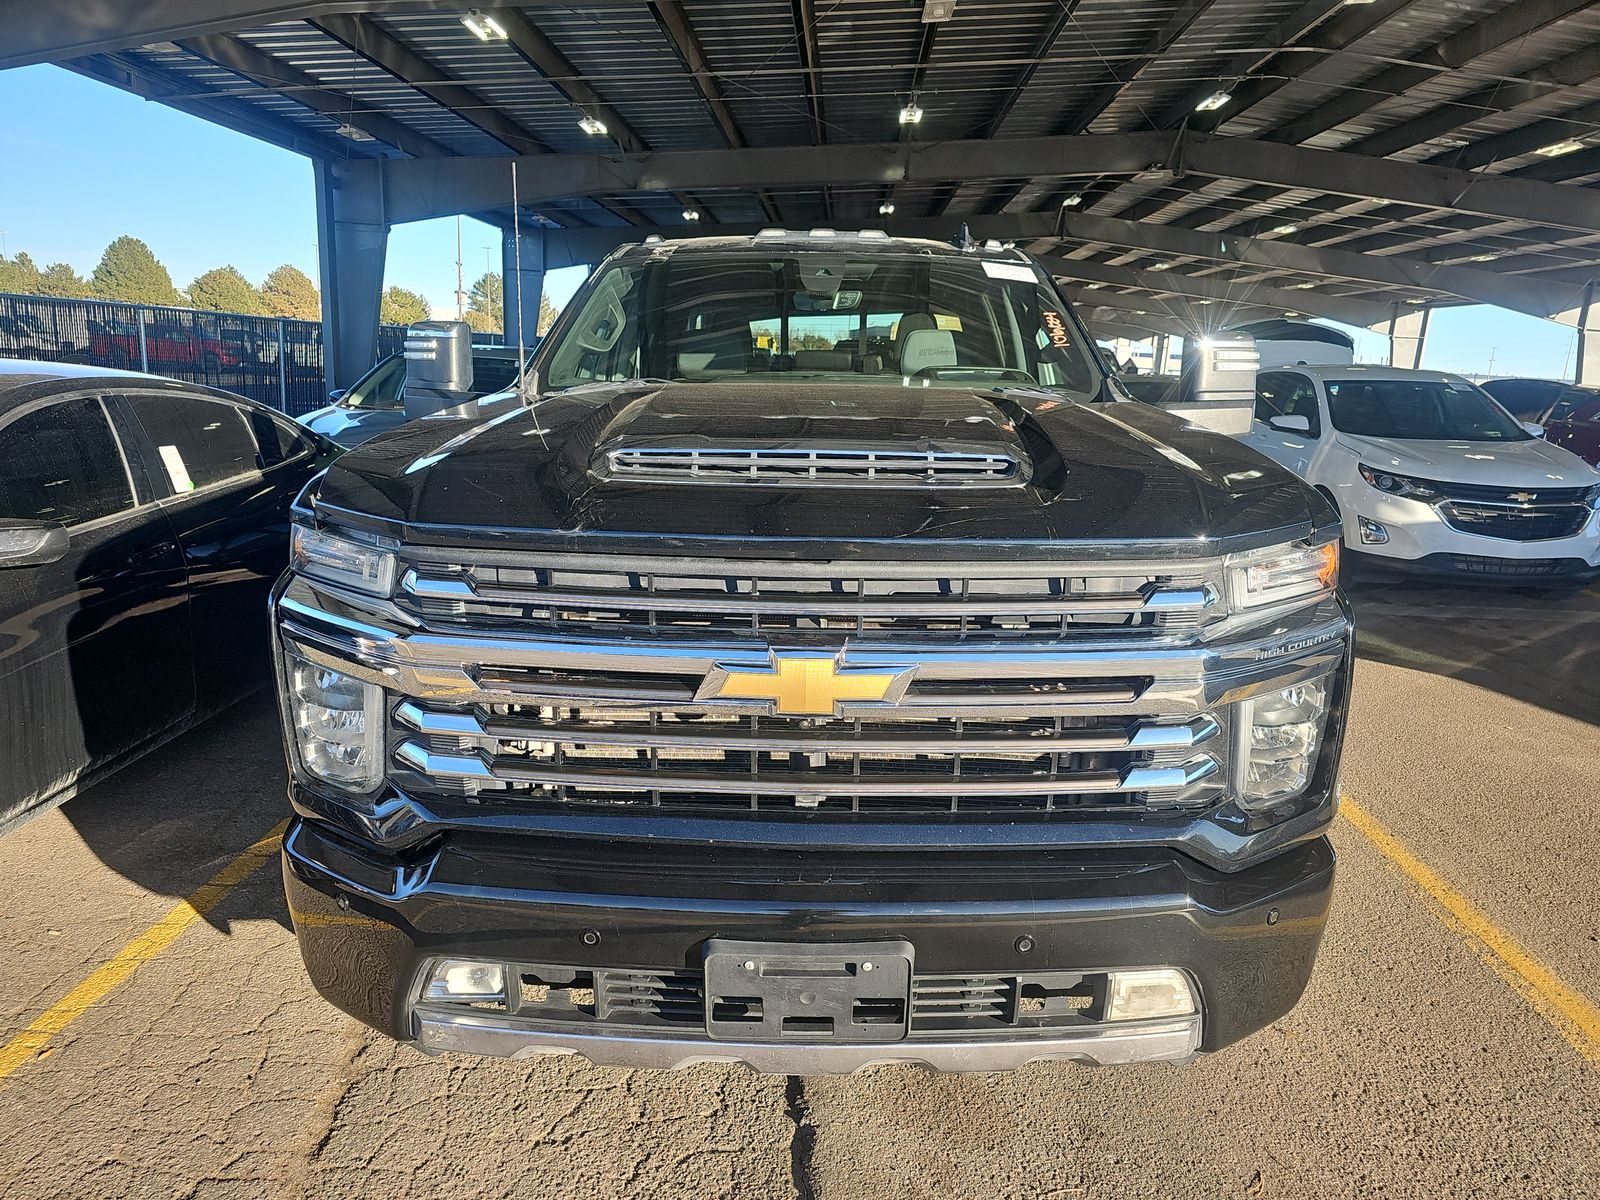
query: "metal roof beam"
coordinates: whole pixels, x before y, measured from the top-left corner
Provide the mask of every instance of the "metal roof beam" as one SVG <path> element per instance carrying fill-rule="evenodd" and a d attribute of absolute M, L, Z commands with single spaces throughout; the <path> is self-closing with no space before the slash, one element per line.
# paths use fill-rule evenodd
<path fill-rule="evenodd" d="M 141 0 L 138 4 L 108 3 L 103 0 L 0 0 L 0 28 L 6 32 L 0 47 L 0 69 L 50 62 L 60 63 L 94 54 L 114 53 L 154 43 L 262 27 L 273 23 L 320 17 L 332 13 L 393 11 L 462 13 L 466 7 L 457 0 Z M 645 0 L 583 0 L 583 7 L 635 7 Z M 571 0 L 520 0 L 520 7 L 571 6 Z"/>
<path fill-rule="evenodd" d="M 1105 81 L 1085 104 L 1071 114 L 1058 128 L 1059 133 L 1075 133 L 1087 130 L 1094 120 L 1113 104 L 1127 87 L 1174 44 L 1213 7 L 1217 0 L 1183 0 L 1168 21 L 1129 57 L 1112 64 L 1105 73 Z"/>
<path fill-rule="evenodd" d="M 528 204 L 578 195 L 602 196 L 621 192 L 857 184 L 938 183 L 1056 174 L 1135 175 L 1167 163 L 1174 173 L 1252 181 L 1292 189 L 1301 188 L 1584 231 L 1600 231 L 1600 191 L 1533 180 L 1511 178 L 1239 138 L 1143 133 L 925 143 L 896 143 L 654 152 L 610 156 L 546 155 L 527 158 Z M 457 156 L 445 162 L 393 160 L 382 165 L 395 222 L 504 205 L 508 200 L 509 178 L 503 160 Z"/>
<path fill-rule="evenodd" d="M 397 120 L 377 112 L 347 94 L 332 90 L 314 76 L 227 34 L 210 34 L 181 40 L 178 44 L 184 49 L 251 80 L 255 84 L 362 132 L 409 155 L 422 159 L 450 155 L 450 149 Z"/>
<path fill-rule="evenodd" d="M 1222 279 L 1185 276 L 1175 271 L 1151 272 L 1087 260 L 1040 256 L 1040 263 L 1054 276 L 1140 290 L 1154 295 L 1169 294 L 1193 300 L 1206 300 L 1220 307 L 1219 316 L 1224 316 L 1236 307 L 1266 308 L 1277 312 L 1300 311 L 1363 327 L 1389 319 L 1390 305 L 1352 298 L 1325 296 L 1309 292 L 1280 290 L 1253 284 L 1242 287 Z"/>
<path fill-rule="evenodd" d="M 446 74 L 363 16 L 344 14 L 327 14 L 313 21 L 313 25 L 403 83 L 415 89 L 516 152 L 525 154 L 549 152 L 550 147 L 530 131 L 509 118 L 465 85 L 441 81 Z"/>
<path fill-rule="evenodd" d="M 486 11 L 507 31 L 509 45 L 572 104 L 605 123 L 610 135 L 624 152 L 646 151 L 648 145 L 617 110 L 586 81 L 578 69 L 553 42 L 517 9 L 495 8 Z"/>
<path fill-rule="evenodd" d="M 1058 6 L 1034 43 L 1025 64 L 1021 68 L 984 129 L 982 136 L 989 138 L 997 137 L 1001 128 L 1070 22 L 1081 0 L 1058 0 Z"/>

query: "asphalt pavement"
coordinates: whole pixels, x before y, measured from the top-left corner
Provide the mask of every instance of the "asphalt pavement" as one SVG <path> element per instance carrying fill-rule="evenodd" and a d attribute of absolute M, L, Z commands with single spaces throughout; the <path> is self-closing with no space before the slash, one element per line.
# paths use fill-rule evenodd
<path fill-rule="evenodd" d="M 1369 578 L 1354 587 L 1361 653 L 1343 784 L 1350 801 L 1333 834 L 1342 860 L 1333 917 L 1308 995 L 1286 1019 L 1235 1047 L 1187 1065 L 1105 1070 L 1041 1063 L 1011 1075 L 944 1076 L 886 1067 L 843 1078 L 767 1078 L 717 1065 L 666 1073 L 597 1069 L 572 1060 L 431 1059 L 373 1034 L 319 1000 L 304 979 L 268 839 L 285 814 L 280 742 L 267 698 L 247 704 L 0 841 L 0 1196 L 85 1197 L 863 1197 L 1583 1197 L 1600 1190 L 1600 916 L 1600 591 L 1479 590 Z"/>

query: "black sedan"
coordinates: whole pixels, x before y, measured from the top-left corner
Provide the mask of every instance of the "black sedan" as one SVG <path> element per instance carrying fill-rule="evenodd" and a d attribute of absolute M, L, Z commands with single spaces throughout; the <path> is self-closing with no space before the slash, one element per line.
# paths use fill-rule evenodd
<path fill-rule="evenodd" d="M 287 563 L 289 505 L 305 483 L 338 455 L 336 445 L 259 404 L 192 384 L 101 368 L 0 360 L 0 764 L 0 828 L 99 779 L 261 686 L 270 678 L 267 608 L 268 590 Z"/>

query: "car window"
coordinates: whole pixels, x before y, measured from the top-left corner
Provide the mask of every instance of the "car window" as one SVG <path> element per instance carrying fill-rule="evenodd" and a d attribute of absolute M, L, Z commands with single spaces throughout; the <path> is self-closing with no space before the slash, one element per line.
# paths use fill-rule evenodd
<path fill-rule="evenodd" d="M 1576 388 L 1565 389 L 1546 419 L 1550 421 L 1571 421 L 1580 413 L 1586 411 L 1592 415 L 1600 399 L 1594 392 Z"/>
<path fill-rule="evenodd" d="M 405 362 L 402 356 L 395 355 L 378 365 L 375 369 L 349 389 L 339 402 L 342 406 L 367 410 L 394 410 L 403 408 L 403 391 L 405 379 Z"/>
<path fill-rule="evenodd" d="M 251 474 L 261 469 L 257 444 L 240 408 L 226 402 L 187 396 L 136 395 L 129 398 L 133 410 L 157 459 L 152 467 L 174 494 L 181 494 Z"/>
<path fill-rule="evenodd" d="M 70 399 L 28 412 L 0 428 L 0 515 L 8 519 L 51 521 L 74 525 L 96 520 L 134 507 L 134 499 L 122 456 L 99 397 Z"/>
<path fill-rule="evenodd" d="M 1530 421 L 1539 419 L 1548 405 L 1557 385 L 1525 380 L 1497 380 L 1481 385 L 1484 390 L 1519 420 Z"/>
<path fill-rule="evenodd" d="M 260 409 L 249 409 L 248 420 L 259 450 L 261 467 L 267 468 L 297 457 L 312 450 L 312 443 L 289 422 Z"/>
<path fill-rule="evenodd" d="M 1308 377 L 1293 372 L 1267 372 L 1258 376 L 1255 418 L 1266 423 L 1274 416 L 1302 416 L 1310 423 L 1310 437 L 1320 437 L 1321 426 L 1316 394 L 1314 386 Z"/>

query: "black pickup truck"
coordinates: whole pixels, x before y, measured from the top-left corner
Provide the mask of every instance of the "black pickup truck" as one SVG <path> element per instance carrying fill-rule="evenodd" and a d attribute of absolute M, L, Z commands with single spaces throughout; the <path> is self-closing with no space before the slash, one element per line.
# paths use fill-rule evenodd
<path fill-rule="evenodd" d="M 1184 1059 L 1234 1042 L 1290 1010 L 1306 985 L 1328 911 L 1335 861 L 1329 842 L 1350 676 L 1351 616 L 1338 587 L 1338 519 L 1316 492 L 1242 444 L 1126 398 L 1048 276 L 1020 251 L 834 232 L 634 244 L 600 265 L 541 346 L 521 404 L 487 420 L 419 420 L 344 456 L 300 498 L 292 561 L 273 602 L 294 819 L 283 847 L 288 902 L 312 981 L 337 1006 L 426 1052 L 579 1053 L 598 1063 L 664 1067 L 731 1059 L 773 1073 L 826 1073 L 903 1060 L 951 1070 L 999 1070 L 1046 1058 L 1101 1063 Z"/>

